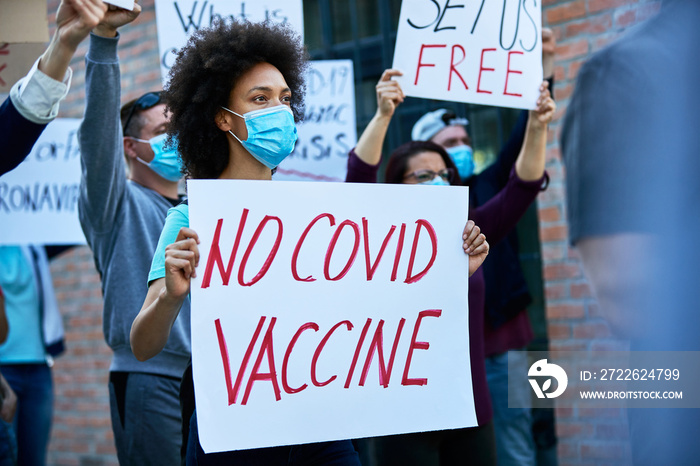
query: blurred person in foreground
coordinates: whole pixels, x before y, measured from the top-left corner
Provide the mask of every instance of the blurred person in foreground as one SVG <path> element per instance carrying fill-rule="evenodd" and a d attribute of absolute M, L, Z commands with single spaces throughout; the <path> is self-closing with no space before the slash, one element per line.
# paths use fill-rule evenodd
<path fill-rule="evenodd" d="M 35 63 L 27 75 L 18 81 L 11 89 L 9 97 L 0 105 L 0 147 L 4 148 L 0 160 L 0 175 L 12 170 L 24 160 L 48 123 L 54 120 L 58 114 L 60 101 L 67 95 L 70 85 L 72 74 L 69 64 L 80 43 L 99 22 L 103 18 L 106 7 L 101 0 L 64 0 L 59 5 L 56 15 L 56 31 L 46 51 Z"/>
<path fill-rule="evenodd" d="M 582 68 L 564 123 L 561 144 L 566 167 L 570 240 L 577 247 L 601 307 L 611 326 L 619 335 L 630 340 L 630 349 L 640 351 L 699 351 L 700 343 L 697 333 L 700 328 L 700 246 L 696 243 L 700 237 L 700 158 L 697 153 L 700 143 L 700 96 L 696 83 L 700 68 L 695 48 L 700 38 L 700 3 L 695 0 L 665 0 L 657 16 L 593 56 Z M 628 409 L 633 464 L 698 464 L 696 438 L 700 423 L 700 411 L 696 409 L 650 409 Z"/>
<path fill-rule="evenodd" d="M 175 465 L 180 463 L 181 419 L 179 396 L 180 381 L 190 357 L 189 300 L 185 303 L 178 319 L 174 322 L 165 348 L 159 355 L 146 362 L 137 361 L 128 339 L 131 325 L 146 295 L 146 283 L 151 260 L 169 208 L 179 204 L 178 183 L 182 175 L 176 148 L 164 149 L 168 119 L 159 92 L 150 92 L 124 105 L 120 114 L 120 95 L 121 81 L 117 51 L 119 39 L 118 28 L 135 20 L 142 8 L 137 2 L 132 12 L 110 5 L 103 20 L 91 33 L 86 62 L 86 108 L 79 135 L 82 172 L 79 202 L 80 222 L 100 275 L 104 299 L 103 328 L 105 339 L 113 352 L 109 381 L 110 411 L 118 459 L 121 465 Z"/>

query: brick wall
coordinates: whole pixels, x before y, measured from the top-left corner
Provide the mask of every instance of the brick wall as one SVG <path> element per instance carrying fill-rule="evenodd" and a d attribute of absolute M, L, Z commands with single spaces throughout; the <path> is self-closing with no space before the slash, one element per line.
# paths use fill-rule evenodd
<path fill-rule="evenodd" d="M 543 22 L 554 29 L 558 42 L 556 76 L 557 119 L 552 125 L 547 156 L 547 167 L 552 179 L 550 188 L 538 198 L 551 350 L 589 350 L 606 347 L 620 348 L 622 344 L 612 337 L 591 294 L 576 253 L 567 246 L 564 173 L 558 146 L 560 122 L 573 89 L 579 68 L 588 56 L 619 36 L 626 29 L 654 15 L 661 5 L 659 0 L 544 0 Z M 85 246 L 69 251 L 52 263 L 52 272 L 65 322 L 68 351 L 54 365 L 54 377 L 56 398 L 54 424 L 50 446 L 49 465 L 117 465 L 110 424 L 107 388 L 107 375 L 111 354 L 103 340 L 101 324 L 102 306 L 99 279 L 95 271 L 90 251 Z M 623 412 L 577 408 L 561 408 L 556 410 L 559 441 L 558 455 L 561 465 L 606 464 L 625 464 L 629 458 L 626 423 Z M 153 0 L 144 0 L 144 11 L 135 23 L 126 28 L 120 42 L 123 85 L 123 101 L 160 87 Z M 87 44 L 83 44 L 72 64 L 74 74 L 72 90 L 61 108 L 61 117 L 81 117 L 84 98 L 84 55 Z M 59 0 L 48 0 L 49 20 L 52 24 Z"/>
<path fill-rule="evenodd" d="M 556 81 L 555 94 L 558 107 L 556 120 L 551 126 L 547 157 L 547 168 L 552 178 L 550 188 L 539 197 L 540 236 L 542 241 L 547 312 L 550 347 L 556 357 L 556 351 L 581 350 L 626 349 L 626 343 L 615 339 L 603 318 L 587 283 L 576 251 L 568 247 L 565 196 L 565 168 L 562 163 L 558 144 L 562 118 L 575 85 L 576 76 L 581 66 L 589 56 L 623 34 L 625 30 L 650 18 L 658 12 L 661 1 L 655 0 L 544 0 L 543 23 L 552 28 L 558 42 L 555 72 Z M 556 409 L 557 434 L 559 439 L 558 454 L 560 465 L 582 465 L 629 464 L 628 430 L 624 411 L 575 407 Z"/>

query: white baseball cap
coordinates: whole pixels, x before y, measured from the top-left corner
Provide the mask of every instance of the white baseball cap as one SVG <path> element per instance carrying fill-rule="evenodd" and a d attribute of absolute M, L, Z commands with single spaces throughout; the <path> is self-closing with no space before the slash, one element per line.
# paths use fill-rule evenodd
<path fill-rule="evenodd" d="M 427 141 L 444 128 L 453 125 L 461 125 L 465 126 L 469 123 L 467 119 L 456 117 L 451 110 L 443 109 L 440 109 L 427 113 L 420 118 L 413 126 L 411 136 L 413 141 Z"/>

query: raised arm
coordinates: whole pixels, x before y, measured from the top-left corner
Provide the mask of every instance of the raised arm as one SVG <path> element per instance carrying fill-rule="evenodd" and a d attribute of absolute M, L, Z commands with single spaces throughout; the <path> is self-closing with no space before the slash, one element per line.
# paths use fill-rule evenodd
<path fill-rule="evenodd" d="M 89 229 L 98 233 L 109 231 L 115 224 L 114 220 L 126 186 L 126 176 L 123 149 L 123 138 L 119 116 L 120 112 L 120 75 L 117 48 L 118 39 L 117 28 L 134 20 L 142 9 L 136 3 L 133 11 L 118 9 L 111 5 L 104 18 L 91 35 L 89 48 L 86 58 L 86 103 L 84 117 L 80 127 L 79 138 L 81 153 L 82 176 L 80 197 L 81 221 L 85 230 L 85 223 L 89 224 Z"/>
<path fill-rule="evenodd" d="M 179 313 L 180 309 L 190 290 L 190 278 L 197 276 L 195 269 L 199 262 L 198 239 L 197 233 L 189 228 L 182 227 L 179 231 L 174 243 L 168 245 L 165 250 L 164 277 L 158 278 L 151 282 L 142 308 L 132 324 L 130 335 L 130 341 L 133 353 L 138 360 L 144 361 L 157 355 L 165 346 L 169 337 L 172 326 Z"/>
<path fill-rule="evenodd" d="M 0 147 L 4 148 L 0 160 L 0 175 L 12 170 L 24 160 L 47 124 L 57 116 L 60 101 L 66 96 L 70 83 L 71 73 L 68 66 L 79 44 L 99 22 L 103 18 L 105 7 L 101 0 L 78 1 L 74 0 L 64 0 L 59 5 L 56 16 L 56 31 L 47 49 L 27 75 L 12 87 L 9 98 L 5 100 L 0 108 Z"/>
<path fill-rule="evenodd" d="M 370 165 L 376 165 L 380 163 L 383 144 L 391 119 L 396 109 L 404 100 L 405 96 L 398 82 L 390 78 L 403 75 L 400 71 L 392 69 L 385 70 L 376 86 L 377 110 L 375 114 L 361 135 L 355 148 L 355 152 L 362 161 Z"/>
<path fill-rule="evenodd" d="M 540 86 L 540 96 L 537 102 L 537 108 L 530 112 L 524 142 L 517 160 L 516 159 L 515 168 L 518 177 L 524 181 L 534 181 L 540 179 L 544 174 L 548 124 L 552 120 L 556 107 L 554 102 L 550 95 L 548 88 L 548 82 L 544 81 Z"/>
<path fill-rule="evenodd" d="M 57 29 L 46 51 L 41 58 L 37 68 L 51 78 L 59 82 L 64 80 L 70 62 L 77 49 L 78 45 L 87 37 L 91 30 L 103 20 L 107 6 L 100 0 L 63 0 L 59 6 L 56 16 Z"/>

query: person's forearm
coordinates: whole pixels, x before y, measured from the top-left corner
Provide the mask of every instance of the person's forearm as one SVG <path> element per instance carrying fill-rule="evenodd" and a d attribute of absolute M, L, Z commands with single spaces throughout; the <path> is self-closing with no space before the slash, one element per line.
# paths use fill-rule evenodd
<path fill-rule="evenodd" d="M 165 346 L 168 340 L 172 326 L 178 315 L 185 298 L 170 297 L 163 283 L 159 281 L 152 284 L 143 307 L 133 322 L 130 333 L 130 341 L 133 353 L 138 360 L 145 361 L 157 355 Z M 153 300 L 152 296 L 157 293 L 157 297 Z"/>
<path fill-rule="evenodd" d="M 385 116 L 377 112 L 367 126 L 360 137 L 356 146 L 355 151 L 359 158 L 364 162 L 370 165 L 378 165 L 381 159 L 382 148 L 391 119 L 391 116 Z"/>
<path fill-rule="evenodd" d="M 536 118 L 531 114 L 528 120 L 524 142 L 519 155 L 516 161 L 515 167 L 518 177 L 524 181 L 532 181 L 540 179 L 544 175 L 547 137 L 547 125 L 534 120 Z"/>
<path fill-rule="evenodd" d="M 58 31 L 56 31 L 47 49 L 42 56 L 38 64 L 38 69 L 53 79 L 59 82 L 63 82 L 71 60 L 77 49 L 78 48 L 61 41 Z"/>

